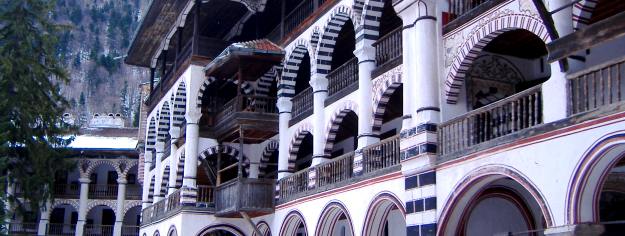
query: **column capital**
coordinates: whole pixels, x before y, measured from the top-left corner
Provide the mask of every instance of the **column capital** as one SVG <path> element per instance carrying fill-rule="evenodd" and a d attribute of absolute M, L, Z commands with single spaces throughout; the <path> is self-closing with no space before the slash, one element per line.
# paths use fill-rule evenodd
<path fill-rule="evenodd" d="M 92 181 L 87 177 L 81 177 L 80 179 L 79 177 L 79 182 L 82 184 L 88 184 Z"/>
<path fill-rule="evenodd" d="M 128 181 L 127 180 L 126 176 L 121 176 L 117 179 L 117 183 L 121 185 L 121 184 L 125 184 L 123 185 L 127 184 Z"/>
<path fill-rule="evenodd" d="M 171 126 L 169 132 L 170 136 L 172 141 L 178 138 L 179 138 L 180 134 L 180 132 L 181 128 L 176 126 Z"/>
<path fill-rule="evenodd" d="M 293 102 L 292 104 L 291 98 L 285 97 L 279 97 L 276 104 L 278 108 L 279 112 L 291 112 L 292 110 Z"/>
<path fill-rule="evenodd" d="M 375 62 L 375 48 L 369 44 L 368 43 L 365 43 L 361 44 L 357 44 L 356 48 L 353 52 L 358 59 L 359 63 L 366 62 L 368 61 Z"/>
<path fill-rule="evenodd" d="M 197 124 L 199 121 L 202 115 L 202 114 L 198 107 L 197 109 L 190 109 L 186 111 L 185 117 L 187 121 L 188 124 L 191 123 Z"/>
<path fill-rule="evenodd" d="M 313 73 L 312 75 L 309 83 L 313 89 L 313 92 L 326 91 L 327 91 L 328 85 L 329 84 L 328 80 L 325 75 L 317 73 Z"/>

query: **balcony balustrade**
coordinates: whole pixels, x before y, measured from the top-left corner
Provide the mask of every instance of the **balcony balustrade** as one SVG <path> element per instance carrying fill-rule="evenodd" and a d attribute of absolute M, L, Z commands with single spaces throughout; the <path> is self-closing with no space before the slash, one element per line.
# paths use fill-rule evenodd
<path fill-rule="evenodd" d="M 351 85 L 358 85 L 358 59 L 354 57 L 346 62 L 342 65 L 331 72 L 327 76 L 329 84 L 328 87 L 328 92 L 329 92 L 328 96 L 332 96 L 336 94 Z"/>
<path fill-rule="evenodd" d="M 65 224 L 53 223 L 49 223 L 47 229 L 47 234 L 45 235 L 54 236 L 74 236 L 75 234 L 76 225 L 74 224 Z"/>
<path fill-rule="evenodd" d="M 294 8 L 294 10 L 287 15 L 284 20 L 284 31 L 285 33 L 293 31 L 297 27 L 309 16 L 313 13 L 314 9 L 315 1 L 319 0 L 303 0 L 298 6 Z"/>
<path fill-rule="evenodd" d="M 400 139 L 399 135 L 397 135 L 386 139 L 376 144 L 371 145 L 367 147 L 363 148 L 363 173 L 368 173 L 387 168 L 393 166 L 398 165 L 400 161 Z"/>
<path fill-rule="evenodd" d="M 311 111 L 312 111 L 313 107 L 313 103 L 314 101 L 313 96 L 312 87 L 308 87 L 308 88 L 304 90 L 298 94 L 293 97 L 292 100 L 293 105 L 292 108 L 292 117 L 294 118 L 306 113 L 306 112 Z"/>
<path fill-rule="evenodd" d="M 625 57 L 617 59 L 578 72 L 567 76 L 568 80 L 567 86 L 568 90 L 568 111 L 569 115 L 573 115 L 597 109 L 601 107 L 622 102 L 625 98 Z"/>
<path fill-rule="evenodd" d="M 451 0 L 450 3 L 450 20 L 452 20 L 457 18 L 462 15 L 463 15 L 481 5 L 491 0 Z"/>
<path fill-rule="evenodd" d="M 316 166 L 301 170 L 278 181 L 279 190 L 277 195 L 282 203 L 305 194 L 309 194 L 326 190 L 341 185 L 347 184 L 381 174 L 393 167 L 398 166 L 400 161 L 399 140 L 399 136 L 395 136 L 384 140 L 377 144 L 371 145 L 363 149 L 363 171 L 360 176 L 365 176 L 360 179 L 353 173 L 354 161 L 354 152 L 350 152 L 323 163 Z M 314 174 L 314 179 L 309 175 Z"/>
<path fill-rule="evenodd" d="M 171 212 L 177 212 L 183 208 L 183 206 L 181 203 L 181 191 L 182 190 L 178 189 L 163 199 L 147 207 L 142 210 L 142 224 L 147 224 L 158 220 L 164 218 L 173 213 Z M 197 191 L 197 196 L 195 210 L 207 209 L 211 210 L 214 205 L 213 198 L 213 191 L 214 187 L 210 186 L 199 185 Z"/>
<path fill-rule="evenodd" d="M 198 185 L 197 194 L 197 201 L 198 205 L 205 206 L 210 206 L 214 205 L 214 188 L 213 186 L 205 185 Z"/>
<path fill-rule="evenodd" d="M 115 184 L 90 184 L 88 194 L 89 192 L 89 198 L 92 199 L 115 199 L 117 198 L 118 186 Z"/>
<path fill-rule="evenodd" d="M 129 200 L 141 200 L 142 196 L 142 186 L 137 184 L 130 184 L 126 186 L 126 199 Z"/>
<path fill-rule="evenodd" d="M 275 181 L 270 179 L 239 178 L 225 183 L 217 187 L 215 191 L 215 196 L 216 216 L 238 216 L 239 212 L 245 212 L 251 215 L 256 216 L 266 214 L 273 212 L 274 204 Z"/>
<path fill-rule="evenodd" d="M 462 151 L 469 147 L 503 136 L 536 126 L 542 123 L 542 99 L 541 86 L 539 85 L 508 97 L 483 107 L 476 109 L 458 117 L 441 124 L 439 127 L 438 137 L 439 143 L 439 154 L 444 155 Z"/>
<path fill-rule="evenodd" d="M 373 45 L 375 48 L 376 58 L 376 65 L 378 68 L 383 67 L 387 70 L 391 68 L 384 67 L 388 64 L 395 64 L 392 63 L 401 60 L 403 52 L 402 41 L 402 27 L 398 27 L 398 28 L 379 38 Z M 373 75 L 371 79 L 375 78 Z"/>
<path fill-rule="evenodd" d="M 9 227 L 8 229 L 9 235 L 37 235 L 38 225 L 37 223 L 33 223 L 15 222 L 11 222 L 9 223 Z"/>
<path fill-rule="evenodd" d="M 113 234 L 113 225 L 85 225 L 84 231 L 83 235 L 88 236 L 112 236 Z"/>
<path fill-rule="evenodd" d="M 121 235 L 124 236 L 138 236 L 139 234 L 140 229 L 139 226 L 122 226 Z"/>
<path fill-rule="evenodd" d="M 239 112 L 251 113 L 272 114 L 277 114 L 277 109 L 275 105 L 277 101 L 276 98 L 261 96 L 255 96 L 241 95 L 236 97 L 229 101 L 221 107 L 220 112 L 215 115 L 215 124 L 216 126 L 227 121 L 231 121 L 235 114 Z"/>
<path fill-rule="evenodd" d="M 68 198 L 75 199 L 79 198 L 80 192 L 80 185 L 78 184 L 55 184 L 53 190 L 55 197 L 60 198 Z"/>

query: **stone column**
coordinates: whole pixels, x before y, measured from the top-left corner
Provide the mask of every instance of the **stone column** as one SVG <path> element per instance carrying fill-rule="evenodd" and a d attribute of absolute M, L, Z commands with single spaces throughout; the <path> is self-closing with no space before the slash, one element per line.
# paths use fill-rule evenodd
<path fill-rule="evenodd" d="M 117 180 L 118 185 L 117 200 L 114 228 L 113 235 L 116 236 L 121 236 L 122 230 L 123 221 L 124 217 L 123 212 L 125 206 L 126 187 L 127 181 L 126 176 L 120 176 Z"/>
<path fill-rule="evenodd" d="M 40 218 L 37 235 L 42 236 L 47 235 L 47 230 L 52 209 L 51 210 L 52 205 L 50 201 L 49 200 L 41 210 L 40 217 Z"/>
<path fill-rule="evenodd" d="M 151 203 L 149 200 L 150 170 L 152 163 L 152 151 L 148 149 L 147 149 L 144 154 L 144 174 L 143 178 L 142 195 L 142 209 L 144 209 L 148 207 Z"/>
<path fill-rule="evenodd" d="M 277 102 L 277 106 L 279 111 L 279 146 L 278 175 L 278 179 L 281 179 L 291 174 L 289 167 L 289 152 L 290 138 L 288 132 L 289 121 L 291 120 L 291 113 L 293 104 L 290 98 L 284 97 L 280 97 Z"/>
<path fill-rule="evenodd" d="M 403 112 L 402 123 L 402 131 L 413 127 L 413 119 L 412 114 L 415 109 L 414 103 L 416 94 L 412 94 L 414 86 L 414 80 L 416 67 L 409 65 L 414 65 L 414 52 L 412 43 L 414 38 L 413 35 L 415 31 L 413 27 L 409 27 L 412 22 L 408 21 L 402 17 L 404 23 L 404 27 L 402 31 L 402 81 L 403 91 L 402 102 L 403 100 L 402 108 Z"/>
<path fill-rule="evenodd" d="M 181 203 L 184 205 L 195 205 L 197 198 L 197 188 L 196 181 L 198 161 L 199 126 L 199 120 L 201 116 L 201 111 L 189 110 L 186 115 L 187 124 L 186 129 L 186 145 L 184 169 L 183 184 L 181 195 Z"/>
<path fill-rule="evenodd" d="M 162 161 L 164 153 L 164 147 L 165 143 L 158 140 L 155 146 L 156 153 L 156 157 L 155 161 L 156 161 L 154 170 L 155 181 L 154 188 L 154 203 L 158 202 L 163 196 L 162 197 L 161 190 L 161 186 L 162 178 L 163 177 L 159 178 L 160 174 L 162 174 L 163 170 L 163 165 Z"/>
<path fill-rule="evenodd" d="M 438 124 L 440 120 L 438 71 L 438 67 L 437 26 L 437 21 L 435 17 L 430 15 L 427 15 L 417 18 L 414 24 L 414 41 L 408 41 L 408 44 L 414 45 L 413 54 L 415 69 L 415 86 L 408 92 L 409 96 L 419 96 L 415 99 L 415 109 L 413 115 L 413 119 L 416 125 L 427 124 Z M 430 8 L 429 11 L 431 15 L 435 8 Z M 412 67 L 412 64 L 403 64 Z"/>
<path fill-rule="evenodd" d="M 170 144 L 171 148 L 170 167 L 170 174 L 168 182 L 168 186 L 167 196 L 175 191 L 175 187 L 177 168 L 177 158 L 176 154 L 178 150 L 178 146 L 177 148 L 176 143 L 178 141 L 180 133 L 180 128 L 175 126 L 170 128 L 171 143 Z"/>
<path fill-rule="evenodd" d="M 328 157 L 324 156 L 325 132 L 325 116 L 324 111 L 325 105 L 325 101 L 328 95 L 328 80 L 325 75 L 317 73 L 313 73 L 312 77 L 310 80 L 310 84 L 313 89 L 313 95 L 314 99 L 313 112 L 313 158 L 311 166 L 317 165 L 328 160 Z"/>
<path fill-rule="evenodd" d="M 373 126 L 372 122 L 373 118 L 372 92 L 372 82 L 371 73 L 375 68 L 375 49 L 368 40 L 364 40 L 358 44 L 354 53 L 358 59 L 358 69 L 359 67 L 358 80 L 359 85 L 358 94 L 358 103 L 359 107 L 358 114 L 358 145 L 357 149 L 361 149 L 369 145 L 379 142 L 379 139 L 378 135 L 373 134 L 372 128 Z"/>
<path fill-rule="evenodd" d="M 87 209 L 88 195 L 90 179 L 86 176 L 82 176 L 79 180 L 80 184 L 80 194 L 78 214 L 78 219 L 77 221 L 75 235 L 77 236 L 81 236 L 83 235 L 84 227 L 86 223 Z"/>

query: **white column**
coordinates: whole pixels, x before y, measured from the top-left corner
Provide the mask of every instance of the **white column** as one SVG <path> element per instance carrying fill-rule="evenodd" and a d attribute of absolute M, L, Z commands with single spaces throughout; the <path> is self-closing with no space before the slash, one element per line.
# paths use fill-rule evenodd
<path fill-rule="evenodd" d="M 88 195 L 90 179 L 86 176 L 82 176 L 79 180 L 80 184 L 80 194 L 78 214 L 78 219 L 77 221 L 75 235 L 77 236 L 81 236 L 83 235 L 84 227 L 86 223 L 87 205 L 88 199 Z"/>
<path fill-rule="evenodd" d="M 413 50 L 414 66 L 411 64 L 403 64 L 415 68 L 415 86 L 410 90 L 415 93 L 407 92 L 408 96 L 418 96 L 415 100 L 415 109 L 413 115 L 414 125 L 429 124 L 438 124 L 440 120 L 439 94 L 438 71 L 436 68 L 439 68 L 437 63 L 438 59 L 437 34 L 437 20 L 432 16 L 422 16 L 414 22 L 414 34 L 415 40 L 407 43 L 414 45 Z M 435 12 L 432 7 L 428 12 Z"/>
<path fill-rule="evenodd" d="M 556 29 L 560 38 L 565 36 L 574 32 L 573 23 L 573 12 L 572 14 L 573 5 L 560 10 L 552 15 L 552 18 Z M 553 0 L 549 1 L 546 1 L 547 7 L 549 11 L 553 11 L 559 8 L 571 3 L 571 0 Z M 569 71 L 576 71 L 584 67 L 584 62 L 574 59 L 568 59 Z M 582 54 L 572 56 L 579 59 L 585 56 Z M 552 73 L 554 72 L 552 69 Z"/>
<path fill-rule="evenodd" d="M 199 129 L 199 120 L 202 112 L 193 110 L 188 110 L 186 116 L 187 123 L 186 130 L 186 145 L 183 182 L 183 186 L 181 194 L 181 201 L 183 205 L 195 205 L 196 201 L 197 193 L 196 178 L 197 174 L 198 158 Z"/>
<path fill-rule="evenodd" d="M 123 211 L 125 203 L 126 187 L 127 182 L 126 177 L 126 176 L 121 175 L 117 180 L 118 185 L 117 200 L 115 219 L 113 236 L 121 236 L 122 230 L 123 220 L 124 218 Z"/>
<path fill-rule="evenodd" d="M 313 158 L 311 166 L 315 166 L 329 159 L 324 155 L 325 133 L 325 116 L 324 111 L 325 105 L 325 101 L 328 95 L 328 80 L 324 74 L 313 73 L 312 77 L 310 80 L 310 84 L 313 89 L 313 95 L 314 99 L 313 112 Z"/>
<path fill-rule="evenodd" d="M 359 87 L 358 92 L 358 103 L 359 107 L 358 114 L 358 142 L 357 149 L 361 149 L 369 145 L 379 142 L 379 137 L 372 132 L 373 107 L 372 102 L 372 82 L 371 73 L 375 68 L 375 48 L 371 46 L 371 42 L 368 40 L 363 40 L 358 43 L 357 47 L 354 53 L 358 59 L 358 69 L 359 67 L 358 78 Z"/>
<path fill-rule="evenodd" d="M 293 104 L 290 98 L 284 97 L 280 97 L 277 102 L 277 106 L 279 111 L 279 146 L 278 175 L 278 179 L 281 179 L 291 174 L 289 170 L 289 152 L 290 138 L 288 132 L 289 121 L 290 121 L 292 115 L 291 113 Z"/>
<path fill-rule="evenodd" d="M 42 236 L 47 235 L 47 230 L 49 222 L 50 215 L 52 210 L 51 208 L 52 206 L 51 202 L 48 201 L 42 209 L 41 208 L 40 218 L 37 235 Z"/>
<path fill-rule="evenodd" d="M 180 128 L 178 127 L 171 127 L 170 130 L 171 142 L 170 144 L 171 148 L 170 167 L 170 174 L 168 182 L 168 186 L 167 196 L 175 191 L 175 185 L 177 168 L 177 164 L 176 162 L 178 158 L 176 158 L 176 154 L 178 150 L 178 146 L 177 148 L 176 143 L 178 141 L 180 132 Z"/>
<path fill-rule="evenodd" d="M 414 65 L 414 52 L 412 43 L 414 42 L 414 27 L 409 28 L 404 28 L 402 32 L 402 77 L 403 94 L 402 98 L 403 102 L 402 107 L 403 112 L 402 123 L 402 130 L 406 130 L 413 127 L 413 120 L 412 113 L 416 110 L 414 105 L 416 98 L 416 94 L 412 94 L 414 86 L 414 80 L 416 71 L 416 67 L 410 65 Z M 412 23 L 402 18 L 405 26 Z"/>
<path fill-rule="evenodd" d="M 163 169 L 163 165 L 162 161 L 164 153 L 164 142 L 157 141 L 156 145 L 155 143 L 156 157 L 155 161 L 156 161 L 154 170 L 155 181 L 154 190 L 154 203 L 158 202 L 163 196 L 161 194 L 161 186 Z"/>
<path fill-rule="evenodd" d="M 146 150 L 144 154 L 144 171 L 142 191 L 142 209 L 144 209 L 150 205 L 151 203 L 148 198 L 149 194 L 150 176 L 150 170 L 152 163 L 152 154 L 151 150 Z"/>

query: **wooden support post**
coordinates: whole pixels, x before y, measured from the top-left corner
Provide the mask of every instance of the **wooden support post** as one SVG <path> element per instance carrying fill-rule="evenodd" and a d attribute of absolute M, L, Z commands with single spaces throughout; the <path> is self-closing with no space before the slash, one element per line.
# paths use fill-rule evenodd
<path fill-rule="evenodd" d="M 218 143 L 217 159 L 216 170 L 216 181 L 215 186 L 219 186 L 221 183 L 221 152 L 222 144 L 220 143 Z"/>
<path fill-rule="evenodd" d="M 150 68 L 150 93 L 152 93 L 154 88 L 154 82 L 155 72 L 155 68 Z"/>
<path fill-rule="evenodd" d="M 243 172 L 243 164 L 244 160 L 243 149 L 244 140 L 243 142 L 244 136 L 244 130 L 239 125 L 239 152 L 238 169 L 238 173 L 239 179 L 242 179 L 244 177 Z"/>

